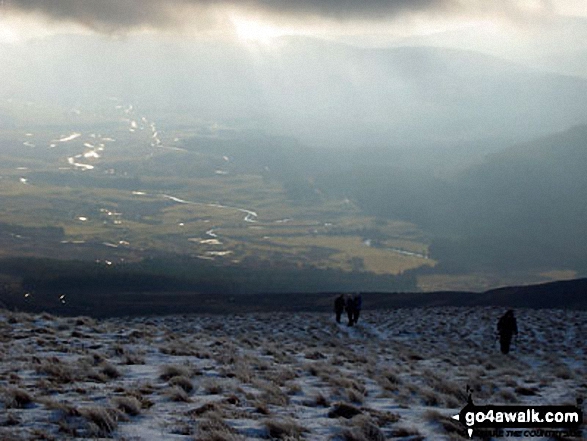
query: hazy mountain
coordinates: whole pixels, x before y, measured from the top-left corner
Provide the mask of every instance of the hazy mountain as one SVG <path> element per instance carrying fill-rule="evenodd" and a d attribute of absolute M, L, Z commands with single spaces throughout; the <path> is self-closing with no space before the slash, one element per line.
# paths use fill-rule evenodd
<path fill-rule="evenodd" d="M 524 26 L 508 26 L 503 23 L 499 26 L 495 24 L 482 27 L 475 25 L 466 26 L 448 31 L 408 37 L 390 42 L 396 46 L 443 47 L 464 50 L 473 50 L 505 59 L 537 69 L 568 75 L 587 77 L 587 21 L 584 17 L 559 16 L 548 18 L 541 22 L 528 23 Z"/>
<path fill-rule="evenodd" d="M 587 165 L 587 126 L 582 125 L 567 131 L 515 146 L 488 157 L 483 164 L 471 168 L 451 187 L 454 191 L 447 196 L 448 200 L 444 228 L 460 238 L 450 244 L 440 243 L 437 249 L 444 258 L 476 265 L 498 265 L 504 268 L 518 268 L 526 266 L 549 266 L 569 267 L 585 272 L 587 268 L 584 252 L 587 241 L 587 227 L 584 221 L 587 215 L 587 205 L 583 196 L 587 193 L 587 178 L 584 171 Z M 458 256 L 454 254 L 459 249 Z"/>
<path fill-rule="evenodd" d="M 327 193 L 349 196 L 368 214 L 391 219 L 409 220 L 428 231 L 432 239 L 431 256 L 441 262 L 439 268 L 450 271 L 495 269 L 502 271 L 548 268 L 574 269 L 586 274 L 587 266 L 584 251 L 587 244 L 587 206 L 584 197 L 587 192 L 587 125 L 581 125 L 568 130 L 520 144 L 486 156 L 485 160 L 451 176 L 438 176 L 425 169 L 411 167 L 406 162 L 400 165 L 394 159 L 394 152 L 373 151 L 368 155 L 349 159 L 345 168 L 328 173 L 326 169 L 315 180 L 316 184 Z"/>

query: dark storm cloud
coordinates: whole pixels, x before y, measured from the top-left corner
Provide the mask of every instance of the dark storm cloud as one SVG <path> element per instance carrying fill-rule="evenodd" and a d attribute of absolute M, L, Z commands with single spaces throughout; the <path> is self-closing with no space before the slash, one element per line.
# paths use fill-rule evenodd
<path fill-rule="evenodd" d="M 194 20 L 194 15 L 184 13 L 194 11 L 197 25 L 198 11 L 202 18 L 216 7 L 231 6 L 260 14 L 265 13 L 296 17 L 312 16 L 338 20 L 371 19 L 391 16 L 410 11 L 433 11 L 460 4 L 460 0 L 305 0 L 243 0 L 239 1 L 229 0 L 5 0 L 4 5 L 13 10 L 28 13 L 37 13 L 54 20 L 79 23 L 97 29 L 123 30 L 128 28 L 145 27 L 162 28 L 171 27 L 186 21 Z"/>
<path fill-rule="evenodd" d="M 37 13 L 53 20 L 79 23 L 95 29 L 117 31 L 140 27 L 161 28 L 172 28 L 179 25 L 201 25 L 211 18 L 217 7 L 231 7 L 255 14 L 297 18 L 313 17 L 343 21 L 360 20 L 375 20 L 388 18 L 411 12 L 423 13 L 466 14 L 518 14 L 521 0 L 328 0 L 138 0 L 3 0 L 5 9 L 28 13 Z M 541 7 L 545 9 L 549 8 L 551 0 L 538 0 Z"/>
<path fill-rule="evenodd" d="M 178 0 L 167 1 L 163 0 L 8 0 L 4 3 L 9 9 L 29 13 L 37 13 L 54 20 L 79 23 L 94 28 L 122 29 L 143 26 L 164 27 L 172 24 L 176 21 L 173 10 L 179 7 L 180 3 L 186 3 Z"/>
<path fill-rule="evenodd" d="M 346 19 L 361 18 L 374 18 L 396 14 L 408 11 L 418 11 L 441 8 L 455 2 L 454 0 L 366 0 L 362 1 L 352 0 L 299 0 L 295 1 L 283 0 L 254 0 L 246 3 L 254 8 L 270 12 L 295 15 L 312 15 L 330 18 Z"/>

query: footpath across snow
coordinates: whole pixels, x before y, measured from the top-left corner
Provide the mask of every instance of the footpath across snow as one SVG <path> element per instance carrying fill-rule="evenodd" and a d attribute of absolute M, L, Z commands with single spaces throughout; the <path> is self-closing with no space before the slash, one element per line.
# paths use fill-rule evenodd
<path fill-rule="evenodd" d="M 586 311 L 517 310 L 519 333 L 510 355 L 501 355 L 493 331 L 503 308 L 426 308 L 383 311 L 363 311 L 360 322 L 354 327 L 334 323 L 334 315 L 310 313 L 141 317 L 95 320 L 87 317 L 69 318 L 0 311 L 0 440 L 46 440 L 79 439 L 236 441 L 261 439 L 351 441 L 468 439 L 463 426 L 450 418 L 466 404 L 466 386 L 470 386 L 476 404 L 576 404 L 576 397 L 587 397 Z"/>

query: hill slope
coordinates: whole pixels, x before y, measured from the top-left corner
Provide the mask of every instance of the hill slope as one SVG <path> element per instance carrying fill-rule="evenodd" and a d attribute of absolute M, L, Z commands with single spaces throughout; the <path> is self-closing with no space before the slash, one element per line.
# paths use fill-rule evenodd
<path fill-rule="evenodd" d="M 144 317 L 94 321 L 83 317 L 66 319 L 43 315 L 14 314 L 0 311 L 0 351 L 7 356 L 0 357 L 0 436 L 3 440 L 108 438 L 142 440 L 213 440 L 250 441 L 262 439 L 331 440 L 393 439 L 402 440 L 446 440 L 464 437 L 465 427 L 449 419 L 467 403 L 467 385 L 473 389 L 474 404 L 571 405 L 587 392 L 584 380 L 587 353 L 582 331 L 587 321 L 585 312 L 549 310 L 517 312 L 520 334 L 508 357 L 499 353 L 493 333 L 503 309 L 481 308 L 430 308 L 365 313 L 355 328 L 335 324 L 331 314 L 261 314 L 257 315 Z"/>

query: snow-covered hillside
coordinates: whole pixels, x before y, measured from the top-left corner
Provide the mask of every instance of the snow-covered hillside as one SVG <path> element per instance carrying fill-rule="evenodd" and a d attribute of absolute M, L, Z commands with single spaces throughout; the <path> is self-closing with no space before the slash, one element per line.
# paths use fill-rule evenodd
<path fill-rule="evenodd" d="M 466 404 L 466 385 L 472 386 L 475 404 L 574 404 L 577 396 L 587 396 L 586 311 L 517 310 L 520 334 L 510 355 L 501 355 L 494 337 L 495 324 L 504 310 L 492 308 L 429 308 L 364 312 L 357 327 L 335 324 L 333 315 L 308 313 L 199 316 L 141 317 L 118 319 L 65 318 L 0 311 L 0 440 L 111 438 L 123 440 L 186 440 L 219 441 L 270 439 L 363 441 L 396 439 L 411 440 L 465 439 L 464 427 L 450 418 Z"/>

